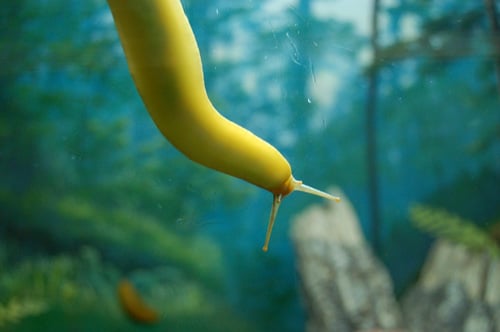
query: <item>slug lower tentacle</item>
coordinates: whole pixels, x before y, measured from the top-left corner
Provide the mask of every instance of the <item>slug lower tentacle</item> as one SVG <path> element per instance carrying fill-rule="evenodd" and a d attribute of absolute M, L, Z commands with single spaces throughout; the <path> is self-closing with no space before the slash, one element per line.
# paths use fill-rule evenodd
<path fill-rule="evenodd" d="M 203 76 L 202 64 L 196 40 L 184 11 L 180 0 L 108 0 L 127 60 L 132 77 L 147 109 L 156 125 L 162 133 L 175 147 L 192 160 L 207 167 L 244 180 L 271 192 L 275 196 L 264 247 L 266 251 L 280 200 L 294 190 L 303 191 L 334 200 L 338 198 L 305 185 L 293 178 L 290 164 L 276 148 L 247 130 L 222 116 L 214 107 L 207 96 Z"/>

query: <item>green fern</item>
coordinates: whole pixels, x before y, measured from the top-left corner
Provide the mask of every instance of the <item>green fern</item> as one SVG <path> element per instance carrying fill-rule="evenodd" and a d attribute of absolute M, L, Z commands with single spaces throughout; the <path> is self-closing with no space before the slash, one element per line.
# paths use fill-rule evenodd
<path fill-rule="evenodd" d="M 41 314 L 48 310 L 49 306 L 47 302 L 37 299 L 28 298 L 22 300 L 12 299 L 6 304 L 0 304 L 0 327 L 10 324 L 15 323 L 27 317 Z"/>
<path fill-rule="evenodd" d="M 481 251 L 485 251 L 496 257 L 500 257 L 500 249 L 493 239 L 485 231 L 478 227 L 472 222 L 461 218 L 447 211 L 422 205 L 415 205 L 410 208 L 410 217 L 414 225 L 421 230 L 430 234 L 436 237 L 441 237 L 449 240 L 453 242 L 462 244 L 471 249 Z"/>
<path fill-rule="evenodd" d="M 84 247 L 79 256 L 61 255 L 54 257 L 41 257 L 26 260 L 13 265 L 8 268 L 0 261 L 0 270 L 6 271 L 0 275 L 0 294 L 6 303 L 0 302 L 0 326 L 8 324 L 18 323 L 27 317 L 44 313 L 54 307 L 62 306 L 72 310 L 94 306 L 98 302 L 103 310 L 111 316 L 118 317 L 120 313 L 120 309 L 116 303 L 115 286 L 120 274 L 116 269 L 101 262 L 98 252 L 90 247 Z M 4 251 L 4 248 L 0 248 L 0 252 Z"/>
<path fill-rule="evenodd" d="M 136 327 L 130 325 L 119 303 L 116 293 L 116 286 L 119 279 L 125 277 L 134 283 L 148 303 L 157 309 L 162 319 L 161 324 L 179 327 L 177 331 L 253 331 L 257 330 L 252 324 L 241 317 L 221 298 L 204 285 L 174 266 L 161 266 L 154 268 L 130 271 L 125 276 L 112 265 L 102 260 L 98 251 L 91 247 L 84 247 L 79 255 L 64 254 L 52 257 L 44 256 L 33 258 L 7 266 L 8 259 L 1 259 L 7 250 L 0 243 L 0 327 L 0 332 L 7 328 L 26 331 L 25 327 L 32 323 L 26 318 L 37 315 L 47 315 L 42 320 L 48 321 L 55 315 L 65 315 L 75 322 L 90 316 L 96 320 L 96 326 L 105 326 L 100 330 L 137 331 Z M 50 322 L 51 330 L 65 330 L 66 319 L 61 322 Z M 219 320 L 223 314 L 225 319 Z"/>

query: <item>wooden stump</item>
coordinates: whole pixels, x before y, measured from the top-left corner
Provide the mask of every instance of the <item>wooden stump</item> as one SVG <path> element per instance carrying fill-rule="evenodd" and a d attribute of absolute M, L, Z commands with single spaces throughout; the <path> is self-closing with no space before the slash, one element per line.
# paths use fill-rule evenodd
<path fill-rule="evenodd" d="M 500 332 L 500 260 L 489 255 L 485 252 L 480 252 L 469 249 L 460 244 L 456 244 L 440 239 L 434 246 L 425 264 L 418 282 L 406 295 L 403 302 L 403 311 L 412 332 L 457 332 Z"/>
<path fill-rule="evenodd" d="M 362 235 L 357 218 L 351 205 L 342 193 L 336 193 L 343 198 L 342 203 L 332 203 L 325 207 L 314 206 L 306 210 L 293 221 L 291 233 L 297 258 L 297 264 L 301 280 L 303 295 L 308 314 L 307 331 L 311 332 L 322 331 L 348 332 L 353 331 L 401 331 L 402 317 L 393 294 L 392 282 L 385 268 L 373 255 Z"/>
<path fill-rule="evenodd" d="M 418 281 L 403 298 L 401 309 L 393 295 L 392 282 L 386 269 L 374 256 L 361 233 L 358 220 L 351 205 L 342 193 L 335 193 L 343 198 L 342 203 L 332 203 L 324 207 L 312 206 L 294 219 L 291 230 L 304 302 L 308 313 L 307 332 L 320 332 L 324 331 L 343 332 L 359 331 L 370 332 L 408 331 L 415 332 L 500 332 L 500 258 L 466 248 L 462 245 L 439 240 L 429 254 Z"/>

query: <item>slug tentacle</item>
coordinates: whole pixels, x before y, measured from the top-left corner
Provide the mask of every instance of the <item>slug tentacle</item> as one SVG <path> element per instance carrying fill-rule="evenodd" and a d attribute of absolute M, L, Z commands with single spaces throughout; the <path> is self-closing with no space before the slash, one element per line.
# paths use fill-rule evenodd
<path fill-rule="evenodd" d="M 288 194 L 294 191 L 299 191 L 318 196 L 337 202 L 339 202 L 340 198 L 304 184 L 302 181 L 296 180 L 292 175 L 288 185 L 289 188 L 286 194 Z M 265 243 L 262 249 L 264 252 L 268 252 L 268 247 L 272 231 L 279 207 L 284 196 L 285 195 L 279 194 L 273 194 L 273 201 L 270 216 L 266 233 Z"/>
<path fill-rule="evenodd" d="M 300 181 L 293 179 L 293 182 L 292 182 L 294 186 L 293 190 L 295 191 L 299 191 L 318 196 L 337 202 L 339 202 L 340 198 L 312 187 L 305 184 L 304 185 L 302 181 Z"/>
<path fill-rule="evenodd" d="M 266 234 L 265 242 L 263 248 L 261 249 L 265 252 L 269 251 L 268 250 L 268 246 L 269 244 L 272 231 L 279 207 L 281 203 L 282 199 L 282 195 L 278 194 L 278 195 L 274 194 L 273 197 L 273 201 L 270 215 L 267 229 Z"/>

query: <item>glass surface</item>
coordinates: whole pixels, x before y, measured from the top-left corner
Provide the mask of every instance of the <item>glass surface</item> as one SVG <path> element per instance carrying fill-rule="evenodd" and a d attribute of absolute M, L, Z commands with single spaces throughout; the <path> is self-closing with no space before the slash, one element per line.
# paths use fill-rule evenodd
<path fill-rule="evenodd" d="M 296 192 L 283 200 L 267 254 L 262 248 L 273 196 L 267 191 L 199 165 L 182 155 L 162 136 L 148 114 L 133 83 L 106 1 L 24 1 L 4 1 L 0 18 L 0 331 L 304 331 L 307 317 L 301 291 L 295 251 L 290 236 L 290 221 L 312 204 L 326 204 L 323 199 Z M 500 64 L 499 33 L 492 28 L 491 11 L 483 1 L 403 0 L 382 1 L 378 9 L 378 37 L 373 44 L 373 1 L 321 0 L 233 1 L 186 0 L 182 2 L 197 39 L 203 63 L 207 94 L 220 113 L 274 145 L 289 160 L 296 178 L 324 191 L 339 186 L 358 214 L 365 238 L 389 271 L 398 297 L 413 284 L 436 237 L 446 237 L 451 226 L 442 218 L 442 227 L 437 229 L 420 212 L 440 210 L 473 224 L 492 239 L 500 218 Z M 119 285 L 124 279 L 133 284 L 135 291 L 159 320 L 151 324 L 131 321 L 120 302 Z M 454 240 L 468 244 L 467 234 Z"/>

